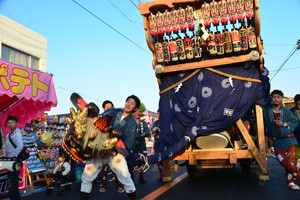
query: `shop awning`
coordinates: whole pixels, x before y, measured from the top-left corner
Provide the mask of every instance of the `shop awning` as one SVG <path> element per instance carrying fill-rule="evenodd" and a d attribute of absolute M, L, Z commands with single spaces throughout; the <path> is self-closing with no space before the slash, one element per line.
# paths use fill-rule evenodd
<path fill-rule="evenodd" d="M 34 70 L 16 65 L 0 60 L 0 125 L 6 135 L 9 131 L 6 126 L 6 118 L 11 115 L 18 117 L 19 121 L 19 127 L 24 127 L 25 123 L 30 123 L 31 119 L 35 119 L 38 115 L 42 114 L 46 111 L 49 111 L 51 107 L 55 107 L 57 105 L 57 101 L 52 75 L 50 74 Z"/>

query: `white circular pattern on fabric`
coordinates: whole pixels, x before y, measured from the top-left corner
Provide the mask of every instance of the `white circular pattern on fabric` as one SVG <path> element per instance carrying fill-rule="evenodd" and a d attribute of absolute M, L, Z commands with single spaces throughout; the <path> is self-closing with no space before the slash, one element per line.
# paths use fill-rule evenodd
<path fill-rule="evenodd" d="M 180 73 L 179 76 L 182 77 L 186 74 L 184 73 Z"/>
<path fill-rule="evenodd" d="M 181 110 L 178 105 L 177 102 L 174 106 L 174 110 L 177 112 L 181 112 Z"/>
<path fill-rule="evenodd" d="M 227 78 L 225 79 L 223 79 L 221 83 L 221 86 L 224 88 L 228 88 L 230 85 L 229 79 Z"/>
<path fill-rule="evenodd" d="M 173 126 L 174 125 L 170 124 L 170 129 L 172 133 L 173 131 Z"/>
<path fill-rule="evenodd" d="M 248 81 L 249 82 L 245 82 L 244 85 L 246 88 L 250 88 L 252 86 L 252 82 Z"/>
<path fill-rule="evenodd" d="M 198 80 L 199 82 L 203 80 L 204 76 L 204 75 L 201 71 L 198 76 Z"/>
<path fill-rule="evenodd" d="M 191 131 L 194 136 L 197 136 L 197 132 L 199 129 L 199 128 L 195 126 L 191 128 L 193 129 Z"/>
<path fill-rule="evenodd" d="M 203 98 L 207 98 L 211 96 L 212 94 L 212 89 L 208 87 L 203 87 L 202 90 L 202 96 Z"/>
<path fill-rule="evenodd" d="M 189 141 L 190 143 L 191 139 L 189 136 L 184 136 L 184 137 L 188 143 Z"/>
<path fill-rule="evenodd" d="M 194 108 L 196 106 L 197 102 L 197 101 L 196 97 L 192 96 L 190 100 L 188 101 L 188 105 L 190 108 Z"/>
<path fill-rule="evenodd" d="M 161 153 L 159 153 L 158 159 L 159 163 L 162 159 L 161 156 Z"/>
<path fill-rule="evenodd" d="M 173 106 L 172 101 L 170 99 L 170 107 L 172 110 Z"/>

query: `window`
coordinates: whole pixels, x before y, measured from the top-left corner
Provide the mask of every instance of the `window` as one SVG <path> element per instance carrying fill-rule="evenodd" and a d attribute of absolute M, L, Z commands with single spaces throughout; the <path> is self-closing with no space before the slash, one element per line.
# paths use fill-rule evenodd
<path fill-rule="evenodd" d="M 39 59 L 37 57 L 31 56 L 31 68 L 34 69 L 38 70 L 39 68 Z"/>
<path fill-rule="evenodd" d="M 39 60 L 38 58 L 22 52 L 12 48 L 8 46 L 3 44 L 2 47 L 2 54 L 1 56 L 3 60 L 14 64 L 38 70 L 39 68 Z"/>

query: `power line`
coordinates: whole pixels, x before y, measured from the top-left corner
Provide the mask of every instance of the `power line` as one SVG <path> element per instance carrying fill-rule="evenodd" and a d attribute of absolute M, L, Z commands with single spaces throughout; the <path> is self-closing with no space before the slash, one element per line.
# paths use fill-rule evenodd
<path fill-rule="evenodd" d="M 271 82 L 274 77 L 275 77 L 285 64 L 296 51 L 297 50 L 299 49 L 295 47 L 297 46 L 295 46 L 292 50 L 291 52 L 284 62 L 283 62 L 274 75 L 271 79 Z"/>
<path fill-rule="evenodd" d="M 151 54 L 150 53 L 150 52 L 146 50 L 137 44 L 126 36 L 113 27 L 103 20 L 97 16 L 89 10 L 74 0 L 71 0 L 83 9 L 92 15 L 107 26 L 116 32 L 120 35 L 122 36 L 129 41 L 135 45 L 139 48 L 141 49 L 150 55 L 153 55 Z"/>
<path fill-rule="evenodd" d="M 109 0 L 107 0 L 110 4 L 120 12 L 130 23 L 134 23 L 136 24 L 138 23 L 132 20 L 128 18 L 130 17 L 128 17 L 114 4 Z"/>
<path fill-rule="evenodd" d="M 291 68 L 281 69 L 281 71 L 289 70 L 298 69 L 300 68 L 300 67 L 295 67 Z M 271 72 L 276 72 L 278 70 L 270 70 L 272 71 L 268 71 Z"/>
<path fill-rule="evenodd" d="M 272 43 L 274 44 L 270 43 L 264 43 L 264 46 L 292 46 L 295 44 L 280 44 Z"/>
<path fill-rule="evenodd" d="M 85 97 L 94 101 L 96 101 L 101 103 L 103 102 L 96 99 L 90 97 L 81 93 L 73 91 L 69 89 L 64 88 L 58 85 L 55 85 L 55 87 L 66 91 L 72 93 L 78 93 L 80 96 Z"/>
<path fill-rule="evenodd" d="M 139 10 L 138 6 L 131 0 L 130 0 L 133 5 Z"/>

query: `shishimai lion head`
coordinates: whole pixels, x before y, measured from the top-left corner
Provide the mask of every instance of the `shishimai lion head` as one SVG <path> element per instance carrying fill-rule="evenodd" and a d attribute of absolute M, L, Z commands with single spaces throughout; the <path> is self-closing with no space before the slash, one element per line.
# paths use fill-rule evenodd
<path fill-rule="evenodd" d="M 81 161 L 88 160 L 101 157 L 105 158 L 111 155 L 115 155 L 117 152 L 116 147 L 116 143 L 118 139 L 122 134 L 118 128 L 114 128 L 108 127 L 112 119 L 112 115 L 110 114 L 103 116 L 99 115 L 99 108 L 93 103 L 87 104 L 78 94 L 74 93 L 71 96 L 71 100 L 73 104 L 78 109 L 70 108 L 70 118 L 68 119 L 66 133 L 63 140 L 63 147 L 66 152 L 71 156 L 73 160 L 77 161 Z"/>

